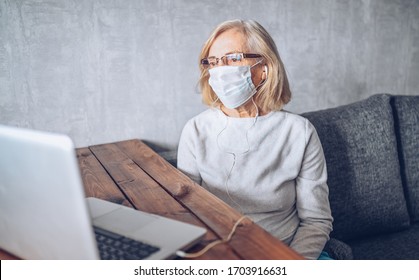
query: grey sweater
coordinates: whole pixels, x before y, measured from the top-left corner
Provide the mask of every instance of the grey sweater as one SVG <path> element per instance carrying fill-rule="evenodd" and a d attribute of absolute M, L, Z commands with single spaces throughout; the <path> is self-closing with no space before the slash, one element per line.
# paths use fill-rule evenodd
<path fill-rule="evenodd" d="M 238 118 L 228 117 L 218 109 L 208 109 L 187 122 L 181 134 L 178 151 L 178 168 L 192 179 L 233 207 L 240 211 L 273 235 L 307 258 L 312 259 L 318 258 L 332 230 L 332 219 L 328 197 L 327 177 L 326 166 L 322 147 L 314 127 L 308 120 L 300 116 L 283 111 L 273 112 L 257 118 Z"/>

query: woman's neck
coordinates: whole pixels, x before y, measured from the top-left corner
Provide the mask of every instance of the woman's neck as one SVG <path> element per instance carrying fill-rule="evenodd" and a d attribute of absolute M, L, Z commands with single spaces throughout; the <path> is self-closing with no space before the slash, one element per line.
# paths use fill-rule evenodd
<path fill-rule="evenodd" d="M 226 115 L 230 117 L 241 118 L 250 118 L 258 116 L 265 115 L 266 113 L 267 112 L 262 112 L 257 106 L 255 102 L 251 99 L 243 105 L 234 109 L 232 109 L 225 107 L 222 103 L 220 107 L 220 108 L 222 112 Z"/>

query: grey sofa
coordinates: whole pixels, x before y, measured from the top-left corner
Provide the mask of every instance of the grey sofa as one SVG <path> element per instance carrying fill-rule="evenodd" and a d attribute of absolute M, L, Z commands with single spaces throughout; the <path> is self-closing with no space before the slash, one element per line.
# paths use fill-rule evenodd
<path fill-rule="evenodd" d="M 334 259 L 419 259 L 419 96 L 393 96 L 386 94 L 378 94 L 359 102 L 340 107 L 302 114 L 315 126 L 321 140 L 327 162 L 328 174 L 329 197 L 334 220 L 333 224 L 334 228 L 326 249 Z"/>

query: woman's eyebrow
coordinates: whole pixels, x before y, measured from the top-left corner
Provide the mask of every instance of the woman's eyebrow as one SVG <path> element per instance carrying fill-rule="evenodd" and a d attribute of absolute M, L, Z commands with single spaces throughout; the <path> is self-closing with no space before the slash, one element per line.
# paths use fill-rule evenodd
<path fill-rule="evenodd" d="M 226 55 L 236 53 L 244 53 L 241 51 L 236 50 L 228 52 L 227 51 Z"/>

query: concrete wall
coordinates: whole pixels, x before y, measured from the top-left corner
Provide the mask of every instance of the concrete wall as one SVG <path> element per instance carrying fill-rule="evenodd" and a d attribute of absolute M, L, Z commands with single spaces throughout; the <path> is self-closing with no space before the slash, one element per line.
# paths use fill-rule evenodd
<path fill-rule="evenodd" d="M 78 147 L 131 138 L 139 138 L 170 148 L 176 147 L 182 127 L 188 119 L 205 109 L 196 86 L 198 77 L 197 57 L 203 43 L 211 31 L 219 22 L 234 18 L 255 19 L 265 26 L 275 40 L 287 68 L 293 92 L 293 99 L 287 109 L 298 113 L 341 105 L 365 98 L 379 92 L 398 94 L 419 94 L 419 0 L 413 0 L 297 0 L 232 1 L 228 0 L 157 0 L 67 0 L 0 0 L 0 123 L 65 133 L 70 135 Z"/>

